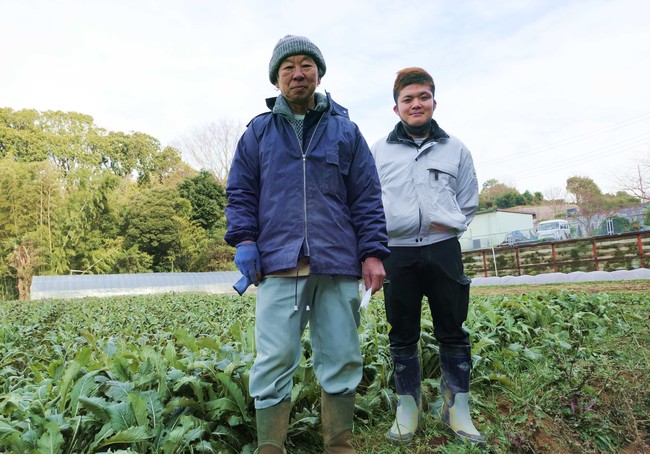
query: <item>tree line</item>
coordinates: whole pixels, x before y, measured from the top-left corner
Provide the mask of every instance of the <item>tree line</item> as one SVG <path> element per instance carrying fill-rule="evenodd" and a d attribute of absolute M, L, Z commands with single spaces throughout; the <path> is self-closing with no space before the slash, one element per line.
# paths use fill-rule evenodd
<path fill-rule="evenodd" d="M 223 242 L 225 194 L 224 186 L 207 170 L 197 171 L 182 161 L 179 150 L 173 147 L 163 147 L 155 137 L 139 132 L 128 133 L 108 131 L 95 125 L 92 117 L 73 112 L 0 109 L 0 298 L 28 298 L 33 275 L 133 273 L 179 271 L 196 272 L 232 269 L 232 249 Z"/>

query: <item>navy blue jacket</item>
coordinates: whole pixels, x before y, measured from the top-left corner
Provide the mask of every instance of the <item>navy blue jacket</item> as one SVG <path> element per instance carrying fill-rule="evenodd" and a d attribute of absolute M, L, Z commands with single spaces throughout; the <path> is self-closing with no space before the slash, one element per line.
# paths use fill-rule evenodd
<path fill-rule="evenodd" d="M 256 240 L 261 258 L 263 275 L 296 266 L 299 256 L 309 256 L 311 274 L 321 274 L 361 276 L 361 262 L 368 257 L 384 258 L 388 256 L 386 226 L 378 176 L 372 155 L 356 124 L 349 120 L 347 110 L 332 101 L 330 95 L 317 94 L 326 107 L 323 111 L 310 110 L 304 120 L 303 142 L 300 143 L 292 124 L 278 109 L 258 116 L 252 120 L 238 143 L 228 178 L 226 215 L 228 224 L 225 240 L 233 246 L 244 240 Z M 269 107 L 273 108 L 276 99 L 270 99 Z"/>

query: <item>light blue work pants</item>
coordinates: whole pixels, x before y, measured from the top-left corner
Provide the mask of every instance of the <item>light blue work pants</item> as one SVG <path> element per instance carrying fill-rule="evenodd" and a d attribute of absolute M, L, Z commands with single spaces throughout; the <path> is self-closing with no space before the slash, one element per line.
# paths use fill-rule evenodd
<path fill-rule="evenodd" d="M 313 366 L 316 377 L 324 391 L 329 394 L 345 394 L 354 392 L 361 379 L 363 362 L 359 346 L 358 329 L 360 322 L 360 300 L 358 282 L 355 278 L 344 276 L 315 275 L 293 278 L 267 277 L 258 285 L 256 303 L 256 357 L 250 373 L 249 383 L 250 395 L 255 399 L 255 409 L 263 409 L 274 405 L 290 396 L 293 384 L 293 375 L 300 362 L 302 354 L 302 335 L 308 323 L 313 357 Z"/>

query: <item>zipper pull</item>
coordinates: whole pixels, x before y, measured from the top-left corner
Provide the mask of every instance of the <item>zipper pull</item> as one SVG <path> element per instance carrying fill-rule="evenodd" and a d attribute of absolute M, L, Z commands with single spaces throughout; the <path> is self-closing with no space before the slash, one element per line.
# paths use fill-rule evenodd
<path fill-rule="evenodd" d="M 439 170 L 435 169 L 434 168 L 434 172 L 435 180 L 438 181 L 439 179 Z"/>

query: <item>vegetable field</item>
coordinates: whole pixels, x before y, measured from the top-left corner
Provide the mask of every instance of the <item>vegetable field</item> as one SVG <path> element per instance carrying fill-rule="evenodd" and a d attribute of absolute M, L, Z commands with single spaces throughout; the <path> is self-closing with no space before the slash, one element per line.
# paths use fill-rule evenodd
<path fill-rule="evenodd" d="M 254 357 L 254 296 L 166 295 L 97 299 L 0 302 L 0 453 L 252 453 L 255 448 L 255 421 L 253 404 L 248 394 L 248 372 Z M 353 442 L 360 453 L 649 453 L 650 381 L 650 292 L 589 293 L 573 290 L 521 290 L 517 293 L 473 295 L 467 327 L 472 337 L 474 360 L 471 401 L 473 420 L 489 441 L 485 449 L 459 445 L 436 419 L 439 406 L 437 349 L 429 313 L 425 311 L 421 349 L 423 376 L 424 429 L 411 447 L 387 444 L 383 436 L 392 421 L 395 400 L 382 295 L 375 296 L 363 316 L 360 331 L 365 368 L 357 399 Z M 305 355 L 295 377 L 292 395 L 293 408 L 287 446 L 288 452 L 321 453 L 319 404 L 320 390 L 312 371 L 309 337 L 303 340 Z"/>

